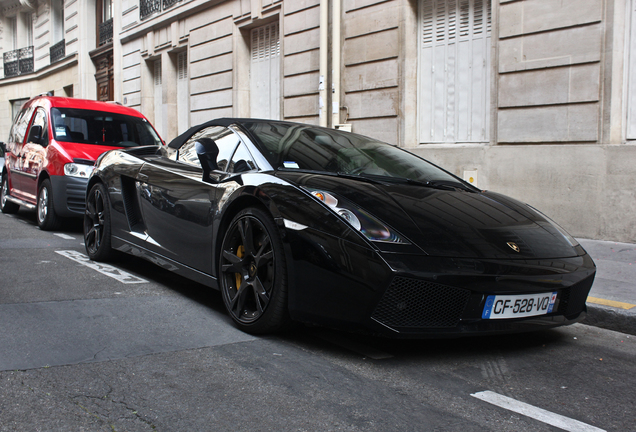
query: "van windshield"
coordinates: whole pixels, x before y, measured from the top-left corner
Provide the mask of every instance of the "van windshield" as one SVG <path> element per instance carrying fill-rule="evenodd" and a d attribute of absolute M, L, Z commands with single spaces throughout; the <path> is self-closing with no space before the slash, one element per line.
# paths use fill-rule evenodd
<path fill-rule="evenodd" d="M 130 147 L 156 145 L 161 145 L 162 143 L 157 133 L 146 119 L 127 115 L 100 111 L 69 108 L 51 108 L 51 114 L 54 137 L 57 141 L 122 147 Z"/>

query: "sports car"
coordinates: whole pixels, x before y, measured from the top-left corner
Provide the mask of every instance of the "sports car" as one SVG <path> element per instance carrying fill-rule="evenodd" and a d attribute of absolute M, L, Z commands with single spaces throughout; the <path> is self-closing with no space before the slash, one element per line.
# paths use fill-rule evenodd
<path fill-rule="evenodd" d="M 482 191 L 439 167 L 400 148 L 352 133 L 291 122 L 231 118 L 214 120 L 191 128 L 166 146 L 150 146 L 108 151 L 98 159 L 88 185 L 84 233 L 86 250 L 92 260 L 107 260 L 119 252 L 136 255 L 219 291 L 229 314 L 239 329 L 257 334 L 274 332 L 296 322 L 398 337 L 443 337 L 538 330 L 575 323 L 585 318 L 587 297 L 595 275 L 595 264 L 582 247 L 561 227 L 530 206 L 498 193 Z"/>

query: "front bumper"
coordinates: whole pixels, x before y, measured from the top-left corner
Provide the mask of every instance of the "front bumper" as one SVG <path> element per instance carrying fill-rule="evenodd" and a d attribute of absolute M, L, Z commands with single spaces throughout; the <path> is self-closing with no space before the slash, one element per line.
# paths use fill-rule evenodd
<path fill-rule="evenodd" d="M 62 217 L 81 217 L 84 215 L 86 199 L 86 189 L 88 182 L 88 178 L 83 178 L 64 176 L 51 176 L 50 178 L 53 194 L 54 206 L 56 214 Z"/>
<path fill-rule="evenodd" d="M 292 260 L 290 267 L 290 313 L 295 320 L 356 331 L 362 331 L 398 337 L 454 337 L 475 334 L 510 333 L 537 330 L 571 324 L 584 319 L 586 310 L 585 301 L 594 280 L 595 268 L 593 261 L 582 249 L 579 257 L 543 260 L 498 260 L 443 258 L 409 254 L 382 253 L 310 230 L 287 235 L 288 259 Z M 481 319 L 487 296 L 554 292 L 558 293 L 553 313 L 533 317 L 493 320 Z"/>

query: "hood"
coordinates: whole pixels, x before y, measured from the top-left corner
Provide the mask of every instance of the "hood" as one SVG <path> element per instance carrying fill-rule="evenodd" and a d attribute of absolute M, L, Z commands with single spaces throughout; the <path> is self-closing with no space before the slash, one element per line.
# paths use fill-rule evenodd
<path fill-rule="evenodd" d="M 559 230 L 541 215 L 526 205 L 504 195 L 488 192 L 471 192 L 439 189 L 411 184 L 391 183 L 381 184 L 327 175 L 279 172 L 278 175 L 299 186 L 321 189 L 351 201 L 390 226 L 431 256 L 436 256 L 493 259 L 541 259 L 573 257 L 579 254 Z"/>
<path fill-rule="evenodd" d="M 57 148 L 60 153 L 70 161 L 76 159 L 80 159 L 94 161 L 102 154 L 110 150 L 122 148 L 120 147 L 108 146 L 93 144 L 87 144 L 69 143 L 66 142 L 62 143 L 58 143 Z"/>

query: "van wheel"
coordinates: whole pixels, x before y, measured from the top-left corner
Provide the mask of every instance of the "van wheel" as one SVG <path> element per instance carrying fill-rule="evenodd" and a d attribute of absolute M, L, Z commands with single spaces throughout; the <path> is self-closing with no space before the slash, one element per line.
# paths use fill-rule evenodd
<path fill-rule="evenodd" d="M 0 209 L 3 213 L 8 214 L 12 214 L 18 212 L 20 206 L 8 200 L 7 198 L 9 195 L 8 176 L 4 175 L 2 178 L 2 188 L 0 194 Z"/>
<path fill-rule="evenodd" d="M 60 227 L 60 219 L 56 214 L 54 209 L 52 191 L 50 180 L 48 178 L 42 182 L 38 195 L 37 206 L 37 223 L 41 230 L 54 230 Z"/>

